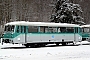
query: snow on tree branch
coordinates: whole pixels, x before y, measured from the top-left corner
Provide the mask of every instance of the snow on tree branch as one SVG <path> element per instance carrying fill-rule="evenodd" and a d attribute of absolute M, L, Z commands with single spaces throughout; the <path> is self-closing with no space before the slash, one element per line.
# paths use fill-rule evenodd
<path fill-rule="evenodd" d="M 75 4 L 67 2 L 70 0 L 57 0 L 56 5 L 55 3 L 55 6 L 54 10 L 55 8 L 54 12 L 55 12 L 53 15 L 55 17 L 52 17 L 52 15 L 51 16 L 52 18 L 50 18 L 54 21 L 52 22 L 56 22 L 69 23 L 77 23 L 79 21 L 80 24 L 84 24 L 82 23 L 83 21 L 82 22 L 83 18 L 79 15 L 82 14 L 83 11 L 82 10 L 80 5 L 79 4 Z M 54 19 L 55 20 L 53 20 L 53 19 Z M 57 20 L 58 21 L 56 21 L 56 20 Z M 81 21 L 81 22 L 80 23 L 80 21 Z"/>

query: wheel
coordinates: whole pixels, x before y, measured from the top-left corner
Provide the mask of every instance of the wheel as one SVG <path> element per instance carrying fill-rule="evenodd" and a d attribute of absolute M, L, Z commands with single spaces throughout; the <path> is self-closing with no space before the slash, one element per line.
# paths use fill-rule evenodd
<path fill-rule="evenodd" d="M 47 44 L 41 44 L 42 48 L 43 47 Z"/>
<path fill-rule="evenodd" d="M 24 44 L 24 46 L 28 48 L 30 46 L 28 44 Z"/>
<path fill-rule="evenodd" d="M 66 46 L 66 43 L 64 42 L 61 43 L 63 44 L 61 45 Z"/>
<path fill-rule="evenodd" d="M 38 47 L 44 47 L 46 45 L 44 44 L 38 44 L 34 46 Z"/>
<path fill-rule="evenodd" d="M 35 48 L 35 47 L 39 47 L 39 45 L 37 44 L 34 44 L 30 45 L 30 47 Z"/>
<path fill-rule="evenodd" d="M 73 42 L 73 45 L 76 45 L 76 42 Z"/>
<path fill-rule="evenodd" d="M 56 43 L 57 46 L 59 46 L 59 43 Z"/>

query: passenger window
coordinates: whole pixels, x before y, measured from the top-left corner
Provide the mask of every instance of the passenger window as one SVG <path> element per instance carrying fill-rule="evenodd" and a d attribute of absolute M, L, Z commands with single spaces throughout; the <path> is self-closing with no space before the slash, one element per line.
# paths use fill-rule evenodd
<path fill-rule="evenodd" d="M 29 26 L 28 28 L 28 32 L 31 33 L 33 33 L 38 32 L 38 27 L 36 26 Z"/>
<path fill-rule="evenodd" d="M 46 27 L 45 30 L 46 34 L 47 32 L 52 33 L 56 33 L 57 32 L 57 28 L 55 27 Z"/>
<path fill-rule="evenodd" d="M 60 33 L 61 32 L 60 28 L 57 28 L 57 32 Z"/>
<path fill-rule="evenodd" d="M 72 27 L 67 27 L 66 30 L 67 33 L 74 33 L 74 28 Z"/>
<path fill-rule="evenodd" d="M 53 27 L 53 32 L 56 33 L 57 32 L 57 28 L 55 27 Z"/>
<path fill-rule="evenodd" d="M 83 28 L 84 33 L 89 33 L 90 31 L 90 29 L 88 28 Z"/>
<path fill-rule="evenodd" d="M 40 27 L 40 32 L 44 33 L 45 31 L 44 27 Z"/>
<path fill-rule="evenodd" d="M 50 32 L 48 30 L 50 29 L 47 27 L 45 27 L 45 33 Z"/>
<path fill-rule="evenodd" d="M 61 34 L 62 33 L 66 33 L 66 27 L 60 27 Z"/>
<path fill-rule="evenodd" d="M 72 27 L 58 27 L 58 32 L 63 33 L 74 33 L 74 28 Z"/>

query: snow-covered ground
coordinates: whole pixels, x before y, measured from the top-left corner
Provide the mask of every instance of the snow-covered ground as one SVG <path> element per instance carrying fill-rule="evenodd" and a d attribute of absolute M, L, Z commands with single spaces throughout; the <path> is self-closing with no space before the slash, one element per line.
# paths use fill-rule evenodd
<path fill-rule="evenodd" d="M 24 46 L 23 46 L 19 44 L 15 45 L 11 44 L 6 44 L 2 45 L 0 44 L 0 56 L 0 60 L 90 60 L 90 45 L 86 45 L 72 46 L 63 46 L 49 47 L 51 46 L 47 47 L 33 48 L 24 48 Z M 14 48 L 19 47 L 21 48 L 14 49 L 15 48 L 11 49 L 1 49 L 1 48 L 5 48 L 3 47 L 16 47 Z M 80 43 L 83 44 L 90 43 L 90 42 L 87 42 L 85 41 Z M 23 47 L 23 50 L 22 48 Z"/>

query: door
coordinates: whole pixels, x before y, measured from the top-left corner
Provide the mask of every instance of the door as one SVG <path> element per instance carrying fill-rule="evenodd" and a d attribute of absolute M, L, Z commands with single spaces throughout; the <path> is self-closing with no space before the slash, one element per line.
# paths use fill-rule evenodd
<path fill-rule="evenodd" d="M 77 40 L 78 35 L 77 37 L 78 31 L 78 27 L 75 27 L 74 38 L 74 42 L 77 42 L 78 38 Z"/>
<path fill-rule="evenodd" d="M 25 26 L 23 26 L 24 30 L 23 28 L 24 32 L 24 40 L 26 44 L 27 42 L 27 27 Z"/>
<path fill-rule="evenodd" d="M 27 27 L 25 26 L 20 26 L 20 40 L 22 41 L 19 41 L 23 44 L 27 43 L 27 37 L 26 39 L 27 35 Z"/>

